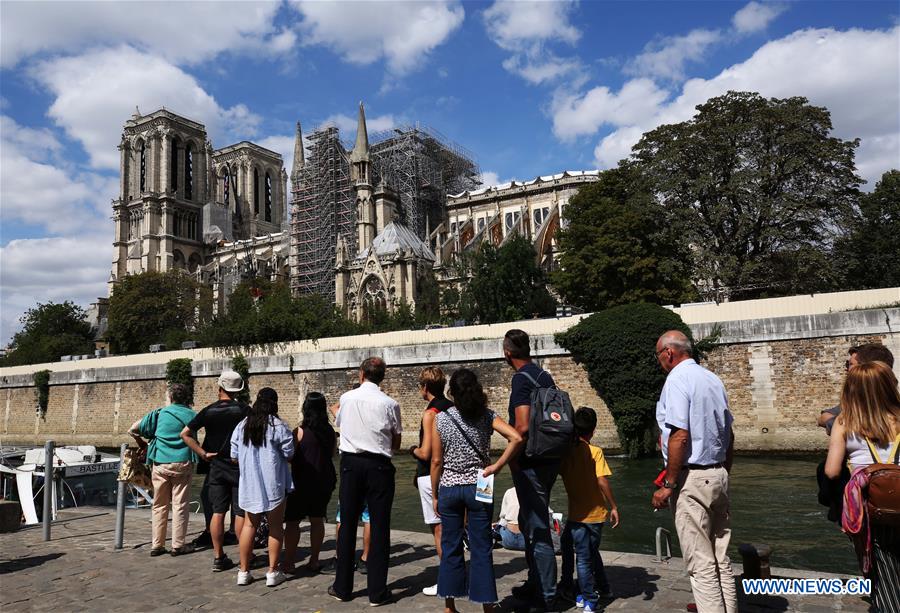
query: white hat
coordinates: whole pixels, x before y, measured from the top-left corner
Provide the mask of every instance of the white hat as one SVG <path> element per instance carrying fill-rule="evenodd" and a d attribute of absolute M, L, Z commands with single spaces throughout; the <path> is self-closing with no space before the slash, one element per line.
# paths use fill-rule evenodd
<path fill-rule="evenodd" d="M 238 392 L 244 389 L 244 382 L 240 374 L 232 370 L 224 370 L 218 378 L 218 386 L 227 392 Z"/>

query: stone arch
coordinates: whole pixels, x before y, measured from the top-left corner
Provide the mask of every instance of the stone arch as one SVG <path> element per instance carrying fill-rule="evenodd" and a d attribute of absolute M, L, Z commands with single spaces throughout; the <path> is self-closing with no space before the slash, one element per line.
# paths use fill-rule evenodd
<path fill-rule="evenodd" d="M 186 269 L 187 262 L 183 253 L 180 250 L 176 249 L 173 252 L 173 268 L 182 270 Z"/>
<path fill-rule="evenodd" d="M 188 269 L 191 273 L 195 273 L 202 264 L 202 257 L 196 252 L 192 252 L 188 260 Z"/>
<path fill-rule="evenodd" d="M 379 311 L 384 312 L 388 311 L 389 300 L 387 286 L 384 279 L 375 274 L 370 274 L 363 279 L 360 285 L 358 301 L 361 311 L 361 320 L 369 322 L 377 316 Z"/>

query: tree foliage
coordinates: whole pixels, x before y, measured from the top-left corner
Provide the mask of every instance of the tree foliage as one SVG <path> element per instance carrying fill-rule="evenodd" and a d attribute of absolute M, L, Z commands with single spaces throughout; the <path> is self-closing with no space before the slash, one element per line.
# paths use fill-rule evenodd
<path fill-rule="evenodd" d="M 499 248 L 485 243 L 471 260 L 470 277 L 460 296 L 460 315 L 469 322 L 490 323 L 523 319 L 554 314 L 555 302 L 547 289 L 545 274 L 536 263 L 534 250 L 530 242 L 521 237 L 514 237 Z"/>
<path fill-rule="evenodd" d="M 648 302 L 660 304 L 679 303 L 694 299 L 696 294 L 691 282 L 691 254 L 688 246 L 670 220 L 671 214 L 655 200 L 647 184 L 631 165 L 626 165 L 602 172 L 598 182 L 583 186 L 570 200 L 565 209 L 567 224 L 559 233 L 560 269 L 553 273 L 552 280 L 566 302 L 588 311 L 595 311 L 630 302 Z"/>
<path fill-rule="evenodd" d="M 623 450 L 631 457 L 654 454 L 658 428 L 655 419 L 655 408 L 666 376 L 655 357 L 655 342 L 667 330 L 680 330 L 691 338 L 690 330 L 675 312 L 646 302 L 617 306 L 591 315 L 565 332 L 556 335 L 556 342 L 571 353 L 575 361 L 586 368 L 590 383 L 609 409 L 614 419 Z"/>
<path fill-rule="evenodd" d="M 189 358 L 177 358 L 168 361 L 166 367 L 166 381 L 168 385 L 177 384 L 181 384 L 186 386 L 190 393 L 189 405 L 193 403 L 194 382 L 192 372 L 192 360 Z"/>
<path fill-rule="evenodd" d="M 850 225 L 850 232 L 837 243 L 837 260 L 845 274 L 844 286 L 848 288 L 868 288 L 900 286 L 900 170 L 895 169 L 885 172 L 872 192 L 861 196 L 858 211 Z"/>
<path fill-rule="evenodd" d="M 232 369 L 240 375 L 244 383 L 242 390 L 235 396 L 237 400 L 249 404 L 251 400 L 249 381 L 250 380 L 249 363 L 244 355 L 238 354 L 232 357 Z"/>
<path fill-rule="evenodd" d="M 205 346 L 221 346 L 244 347 L 257 344 L 285 342 L 303 339 L 315 339 L 327 336 L 337 336 L 356 332 L 359 327 L 336 313 L 334 305 L 324 297 L 312 293 L 294 297 L 286 283 L 274 282 L 264 279 L 253 279 L 236 285 L 230 297 L 226 313 L 221 314 L 204 329 L 202 339 Z"/>
<path fill-rule="evenodd" d="M 23 327 L 12 339 L 12 350 L 2 361 L 3 366 L 9 366 L 58 361 L 62 355 L 79 355 L 93 353 L 94 346 L 91 328 L 85 319 L 85 310 L 71 302 L 67 301 L 62 303 L 39 303 L 20 318 Z"/>
<path fill-rule="evenodd" d="M 41 370 L 33 373 L 33 382 L 35 386 L 35 392 L 37 409 L 42 419 L 45 415 L 49 404 L 49 386 L 51 370 Z"/>
<path fill-rule="evenodd" d="M 115 351 L 125 353 L 146 352 L 150 344 L 167 343 L 173 348 L 188 336 L 197 334 L 199 329 L 210 318 L 212 301 L 210 289 L 198 283 L 191 277 L 178 269 L 164 273 L 150 272 L 126 276 L 116 287 L 110 299 L 108 316 L 109 320 L 108 338 Z"/>
<path fill-rule="evenodd" d="M 857 198 L 861 179 L 855 174 L 854 157 L 858 141 L 846 141 L 830 136 L 832 125 L 829 110 L 810 105 L 805 98 L 767 99 L 755 93 L 730 92 L 699 105 L 695 117 L 685 122 L 662 126 L 643 135 L 631 157 L 665 207 L 675 214 L 678 229 L 693 248 L 699 278 L 708 282 L 712 288 L 743 298 L 809 292 L 832 288 L 837 277 L 828 256 L 835 236 L 845 227 Z"/>

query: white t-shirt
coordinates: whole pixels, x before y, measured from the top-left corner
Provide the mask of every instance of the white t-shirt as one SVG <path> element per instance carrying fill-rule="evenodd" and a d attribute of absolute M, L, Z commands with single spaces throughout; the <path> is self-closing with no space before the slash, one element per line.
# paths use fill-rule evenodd
<path fill-rule="evenodd" d="M 340 430 L 339 451 L 346 453 L 358 453 L 367 452 L 392 457 L 392 443 L 393 435 L 402 433 L 400 408 L 398 403 L 379 389 L 376 384 L 366 381 L 357 388 L 343 394 L 340 399 L 340 407 L 334 423 Z"/>
<path fill-rule="evenodd" d="M 865 439 L 854 434 L 850 434 L 846 440 L 846 452 L 853 469 L 868 466 L 874 463 L 868 446 Z M 894 442 L 893 440 L 885 446 L 875 445 L 875 450 L 881 463 L 895 463 L 895 455 Z"/>
<path fill-rule="evenodd" d="M 519 505 L 517 494 L 514 488 L 510 488 L 505 493 L 502 500 L 500 513 L 498 523 L 502 526 L 506 526 L 510 524 L 518 525 Z"/>

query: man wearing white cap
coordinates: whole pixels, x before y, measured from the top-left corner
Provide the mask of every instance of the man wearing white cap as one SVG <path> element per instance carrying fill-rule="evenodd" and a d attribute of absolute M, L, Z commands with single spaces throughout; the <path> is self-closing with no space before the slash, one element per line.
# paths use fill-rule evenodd
<path fill-rule="evenodd" d="M 238 401 L 234 396 L 244 388 L 244 381 L 238 373 L 232 370 L 224 370 L 218 379 L 218 400 L 200 411 L 182 431 L 181 435 L 186 444 L 204 461 L 209 462 L 209 498 L 213 513 L 209 526 L 214 552 L 213 572 L 218 572 L 230 569 L 234 565 L 224 552 L 224 533 L 225 515 L 232 506 L 235 512 L 235 530 L 239 535 L 242 527 L 244 512 L 237 507 L 238 497 L 239 471 L 237 464 L 230 460 L 230 440 L 235 427 L 248 415 L 249 406 Z M 201 428 L 206 431 L 202 446 L 197 442 L 196 434 Z"/>

